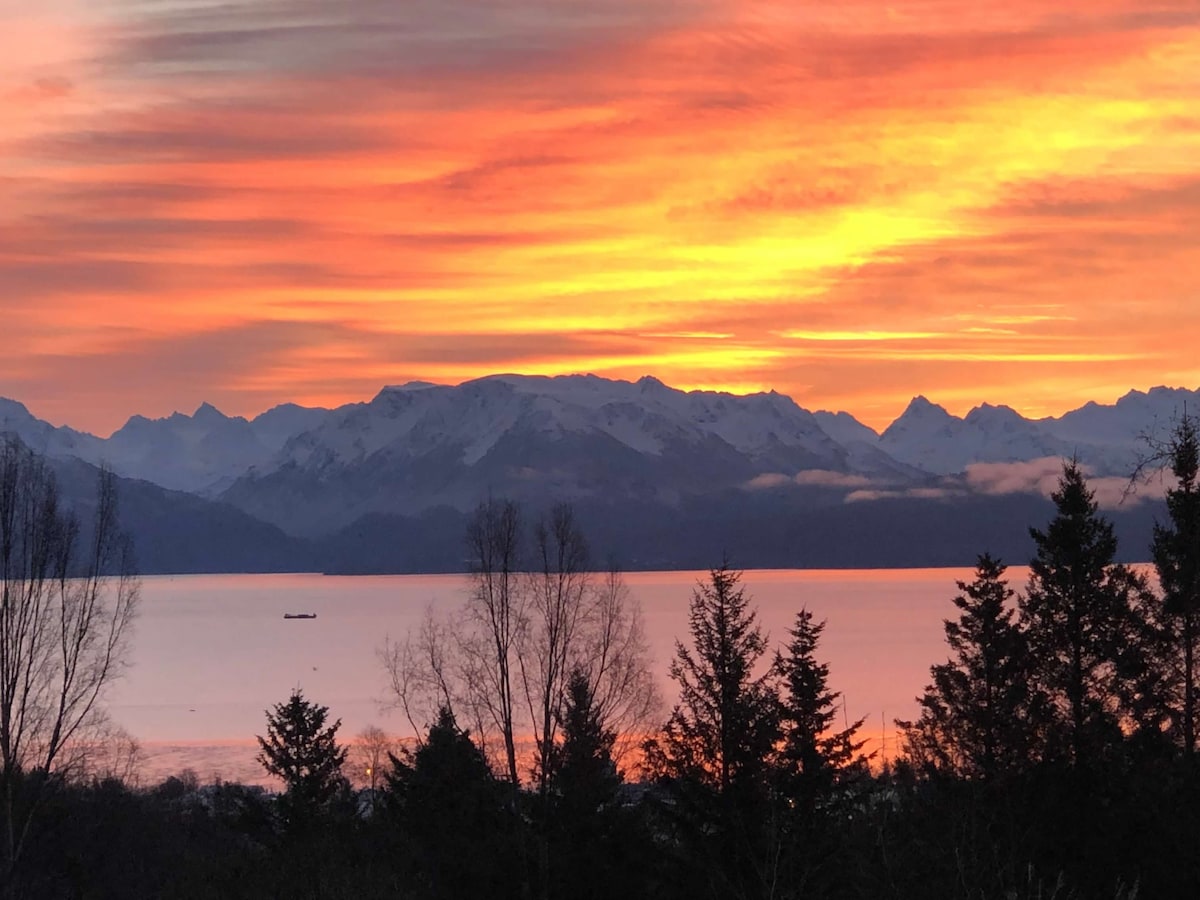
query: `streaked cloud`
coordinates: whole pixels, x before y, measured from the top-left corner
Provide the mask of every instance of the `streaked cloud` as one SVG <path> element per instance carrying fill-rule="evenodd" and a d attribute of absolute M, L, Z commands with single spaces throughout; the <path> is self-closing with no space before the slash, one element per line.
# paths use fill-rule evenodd
<path fill-rule="evenodd" d="M 206 398 L 230 412 L 252 413 L 283 399 L 328 403 L 361 398 L 403 377 L 456 381 L 499 370 L 549 374 L 582 370 L 631 379 L 650 372 L 677 386 L 785 391 L 805 406 L 848 409 L 878 428 L 922 392 L 958 413 L 985 399 L 1038 416 L 1161 382 L 1200 385 L 1200 365 L 1182 336 L 1200 332 L 1200 115 L 1200 10 L 1192 0 L 979 4 L 848 2 L 805 7 L 773 0 L 503 0 L 483 4 L 459 0 L 161 0 L 51 0 L 0 13 L 0 297 L 8 338 L 0 388 L 52 419 L 108 432 L 133 411 L 159 415 Z"/>
<path fill-rule="evenodd" d="M 944 487 L 921 487 L 904 489 L 867 489 L 851 491 L 845 498 L 845 503 L 858 503 L 889 499 L 934 499 L 939 500 L 961 495 L 962 491 Z"/>
<path fill-rule="evenodd" d="M 918 341 L 933 338 L 943 338 L 951 335 L 944 332 L 911 332 L 897 331 L 893 332 L 866 330 L 860 331 L 809 331 L 794 329 L 780 332 L 779 336 L 788 340 L 850 342 L 907 341 Z"/>

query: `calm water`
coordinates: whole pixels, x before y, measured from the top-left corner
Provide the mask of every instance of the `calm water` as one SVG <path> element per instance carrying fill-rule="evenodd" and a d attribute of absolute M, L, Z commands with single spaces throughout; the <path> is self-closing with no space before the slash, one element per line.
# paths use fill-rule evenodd
<path fill-rule="evenodd" d="M 254 760 L 254 735 L 265 733 L 265 710 L 300 686 L 308 698 L 328 706 L 347 739 L 371 723 L 397 734 L 408 733 L 400 715 L 381 712 L 385 681 L 376 653 L 386 636 L 400 637 L 421 618 L 427 604 L 454 609 L 462 603 L 468 584 L 463 576 L 326 577 L 318 575 L 147 576 L 127 676 L 111 691 L 109 707 L 114 719 L 141 742 L 144 754 L 142 777 L 149 782 L 189 767 L 203 778 L 262 780 Z M 835 571 L 747 571 L 743 581 L 773 642 L 781 644 L 797 610 L 806 605 L 818 619 L 827 619 L 821 654 L 831 667 L 831 687 L 843 693 L 849 718 L 867 717 L 869 730 L 878 737 L 886 720 L 887 741 L 893 741 L 891 720 L 913 716 L 916 696 L 928 680 L 929 666 L 946 658 L 941 621 L 952 614 L 956 579 L 970 579 L 968 569 Z M 672 703 L 676 691 L 666 675 L 676 638 L 686 639 L 688 600 L 703 572 L 628 573 L 625 580 L 641 606 L 665 700 Z M 1013 587 L 1022 588 L 1027 573 L 1014 567 L 1009 573 Z M 283 620 L 288 612 L 317 612 L 316 620 Z"/>

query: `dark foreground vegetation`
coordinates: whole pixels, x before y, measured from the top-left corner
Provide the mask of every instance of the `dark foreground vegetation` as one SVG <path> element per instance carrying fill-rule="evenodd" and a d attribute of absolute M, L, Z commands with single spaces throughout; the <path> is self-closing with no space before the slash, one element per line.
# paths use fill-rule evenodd
<path fill-rule="evenodd" d="M 1196 757 L 1200 618 L 1200 449 L 1194 424 L 1185 417 L 1160 453 L 1174 480 L 1151 548 L 1158 584 L 1116 562 L 1117 542 L 1075 463 L 1065 464 L 1048 525 L 1030 532 L 1037 551 L 1023 592 L 1009 587 L 1003 563 L 984 553 L 971 582 L 961 582 L 946 629 L 948 659 L 932 667 L 916 721 L 899 722 L 903 746 L 894 760 L 865 756 L 860 722 L 846 722 L 819 655 L 823 625 L 801 607 L 782 646 L 769 647 L 736 572 L 722 564 L 692 594 L 688 640 L 679 642 L 669 673 L 679 689 L 672 711 L 646 732 L 635 758 L 622 752 L 621 734 L 649 708 L 639 671 L 636 628 L 613 583 L 589 594 L 580 537 L 565 509 L 534 530 L 534 561 L 518 556 L 516 508 L 489 500 L 470 525 L 475 593 L 458 623 L 428 622 L 416 640 L 385 655 L 397 702 L 411 714 L 433 699 L 420 741 L 361 758 L 354 775 L 369 775 L 369 788 L 351 789 L 346 754 L 327 709 L 296 692 L 268 713 L 259 760 L 283 785 L 282 793 L 179 776 L 151 789 L 134 789 L 113 778 L 70 778 L 4 761 L 3 786 L 8 812 L 36 800 L 20 855 L 9 859 L 7 895 L 24 897 L 337 898 L 995 898 L 1182 898 L 1200 895 L 1200 762 Z M 533 760 L 522 762 L 513 734 L 526 728 L 534 734 Z"/>

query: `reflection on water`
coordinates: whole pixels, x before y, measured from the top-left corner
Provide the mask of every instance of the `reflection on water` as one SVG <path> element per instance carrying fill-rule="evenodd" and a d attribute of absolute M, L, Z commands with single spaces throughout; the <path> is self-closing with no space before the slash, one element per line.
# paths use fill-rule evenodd
<path fill-rule="evenodd" d="M 380 711 L 385 681 L 375 652 L 386 636 L 400 637 L 421 618 L 427 605 L 453 609 L 462 603 L 468 582 L 458 575 L 353 577 L 281 575 L 163 576 L 145 578 L 127 676 L 111 690 L 109 707 L 114 719 L 142 743 L 146 783 L 190 767 L 203 779 L 262 781 L 253 736 L 265 732 L 265 711 L 298 687 L 342 721 L 341 735 L 346 741 L 370 723 L 400 735 L 409 731 L 401 716 Z M 941 622 L 954 613 L 955 580 L 972 577 L 967 569 L 918 570 L 750 571 L 743 581 L 774 644 L 782 643 L 796 611 L 805 606 L 827 622 L 821 655 L 831 668 L 831 686 L 844 694 L 848 719 L 867 717 L 866 732 L 878 739 L 885 722 L 889 756 L 895 744 L 891 720 L 915 715 L 915 697 L 927 682 L 929 666 L 946 658 Z M 693 587 L 706 573 L 656 572 L 625 575 L 632 593 L 640 602 L 665 701 L 672 703 L 676 691 L 666 675 L 676 639 L 686 639 L 688 602 Z M 1023 589 L 1026 570 L 1015 568 L 1009 571 L 1012 586 Z M 317 613 L 316 619 L 283 619 L 289 613 Z"/>

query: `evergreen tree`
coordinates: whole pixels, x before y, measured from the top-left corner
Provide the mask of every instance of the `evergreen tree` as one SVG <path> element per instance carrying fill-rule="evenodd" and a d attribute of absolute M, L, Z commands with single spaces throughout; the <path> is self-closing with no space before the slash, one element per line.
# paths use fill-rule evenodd
<path fill-rule="evenodd" d="M 784 653 L 776 653 L 775 666 L 781 681 L 781 738 L 773 762 L 774 793 L 769 806 L 767 837 L 770 850 L 769 885 L 805 885 L 804 896 L 834 896 L 840 883 L 844 886 L 844 872 L 836 861 L 844 845 L 836 826 L 842 822 L 851 795 L 843 789 L 856 777 L 868 777 L 867 759 L 860 754 L 865 742 L 857 738 L 863 719 L 837 729 L 839 694 L 828 689 L 829 666 L 816 658 L 825 624 L 816 622 L 806 608 L 796 615 Z"/>
<path fill-rule="evenodd" d="M 257 759 L 268 773 L 283 780 L 286 792 L 281 799 L 286 821 L 291 827 L 303 824 L 327 807 L 336 794 L 348 785 L 341 772 L 348 750 L 337 744 L 336 735 L 341 723 L 340 719 L 327 727 L 328 708 L 308 701 L 298 689 L 293 691 L 287 703 L 276 704 L 267 714 L 268 726 L 266 738 L 257 736 L 260 749 Z"/>
<path fill-rule="evenodd" d="M 1195 420 L 1184 414 L 1163 451 L 1178 484 L 1167 492 L 1168 524 L 1155 524 L 1152 553 L 1163 596 L 1163 614 L 1172 676 L 1167 678 L 1173 689 L 1178 731 L 1185 754 L 1190 758 L 1195 754 L 1197 706 L 1196 688 L 1198 656 L 1200 652 L 1200 484 L 1197 479 L 1200 468 L 1200 437 Z"/>
<path fill-rule="evenodd" d="M 689 617 L 693 649 L 678 642 L 669 675 L 679 684 L 680 698 L 662 732 L 644 744 L 647 769 L 663 783 L 672 803 L 661 807 L 665 819 L 658 831 L 672 834 L 664 850 L 681 855 L 679 870 L 693 880 L 680 886 L 683 893 L 710 892 L 716 896 L 755 896 L 764 893 L 778 875 L 778 845 L 772 827 L 769 785 L 770 763 L 779 734 L 779 701 L 776 671 L 772 665 L 759 666 L 768 646 L 736 573 L 724 564 L 693 592 Z"/>
<path fill-rule="evenodd" d="M 519 848 L 513 840 L 514 828 L 506 800 L 508 789 L 495 779 L 484 753 L 457 723 L 450 709 L 443 706 L 420 748 L 402 758 L 392 756 L 393 770 L 387 777 L 384 808 L 413 852 L 414 863 L 430 897 L 500 897 L 516 895 Z"/>
<path fill-rule="evenodd" d="M 613 800 L 622 781 L 612 757 L 612 750 L 617 735 L 606 727 L 595 704 L 587 675 L 578 668 L 571 672 L 560 720 L 563 737 L 552 752 L 553 759 L 550 784 L 559 801 L 560 809 L 573 818 L 594 814 L 599 808 Z"/>
<path fill-rule="evenodd" d="M 559 718 L 561 740 L 554 748 L 550 782 L 550 804 L 545 830 L 547 837 L 545 896 L 601 899 L 643 893 L 636 867 L 630 865 L 639 855 L 639 845 L 644 837 L 638 818 L 618 803 L 622 778 L 611 756 L 616 734 L 605 724 L 584 671 L 576 667 L 568 680 L 566 697 Z"/>
<path fill-rule="evenodd" d="M 693 592 L 688 619 L 694 648 L 676 642 L 676 657 L 670 665 L 670 677 L 679 684 L 680 698 L 661 734 L 645 743 L 646 761 L 652 772 L 665 778 L 688 779 L 723 793 L 740 784 L 758 782 L 766 771 L 768 760 L 779 733 L 779 706 L 774 667 L 755 675 L 755 669 L 768 646 L 740 582 L 740 574 L 725 565 L 711 571 L 709 583 L 700 583 Z"/>
<path fill-rule="evenodd" d="M 783 794 L 809 808 L 820 798 L 828 794 L 839 781 L 852 772 L 864 772 L 866 761 L 859 753 L 866 742 L 856 738 L 865 720 L 860 719 L 841 730 L 834 730 L 840 694 L 828 689 L 829 666 L 817 661 L 816 652 L 826 623 L 815 623 L 807 608 L 797 614 L 787 647 L 787 655 L 777 654 L 776 666 L 782 677 L 783 695 L 781 710 L 782 745 L 778 758 Z"/>
<path fill-rule="evenodd" d="M 978 558 L 973 582 L 956 582 L 961 593 L 952 601 L 961 613 L 957 621 L 944 621 L 945 636 L 953 656 L 948 662 L 931 667 L 932 682 L 919 700 L 922 716 L 915 722 L 897 722 L 903 730 L 908 759 L 920 767 L 930 767 L 972 778 L 993 779 L 998 773 L 1016 771 L 1028 765 L 1035 744 L 1030 715 L 1038 700 L 1029 683 L 1029 654 L 1024 635 L 1015 621 L 1015 594 L 1003 577 L 1007 567 L 986 553 Z"/>
<path fill-rule="evenodd" d="M 1136 633 L 1134 604 L 1146 590 L 1143 582 L 1126 567 L 1114 564 L 1117 543 L 1111 523 L 1097 513 L 1098 506 L 1076 461 L 1065 464 L 1057 491 L 1051 495 L 1057 512 L 1045 531 L 1029 529 L 1036 546 L 1027 593 L 1021 608 L 1022 624 L 1028 638 L 1035 684 L 1045 691 L 1049 705 L 1049 754 L 1065 758 L 1074 768 L 1087 768 L 1123 739 L 1121 727 L 1131 712 L 1127 675 L 1138 671 L 1142 643 Z"/>

